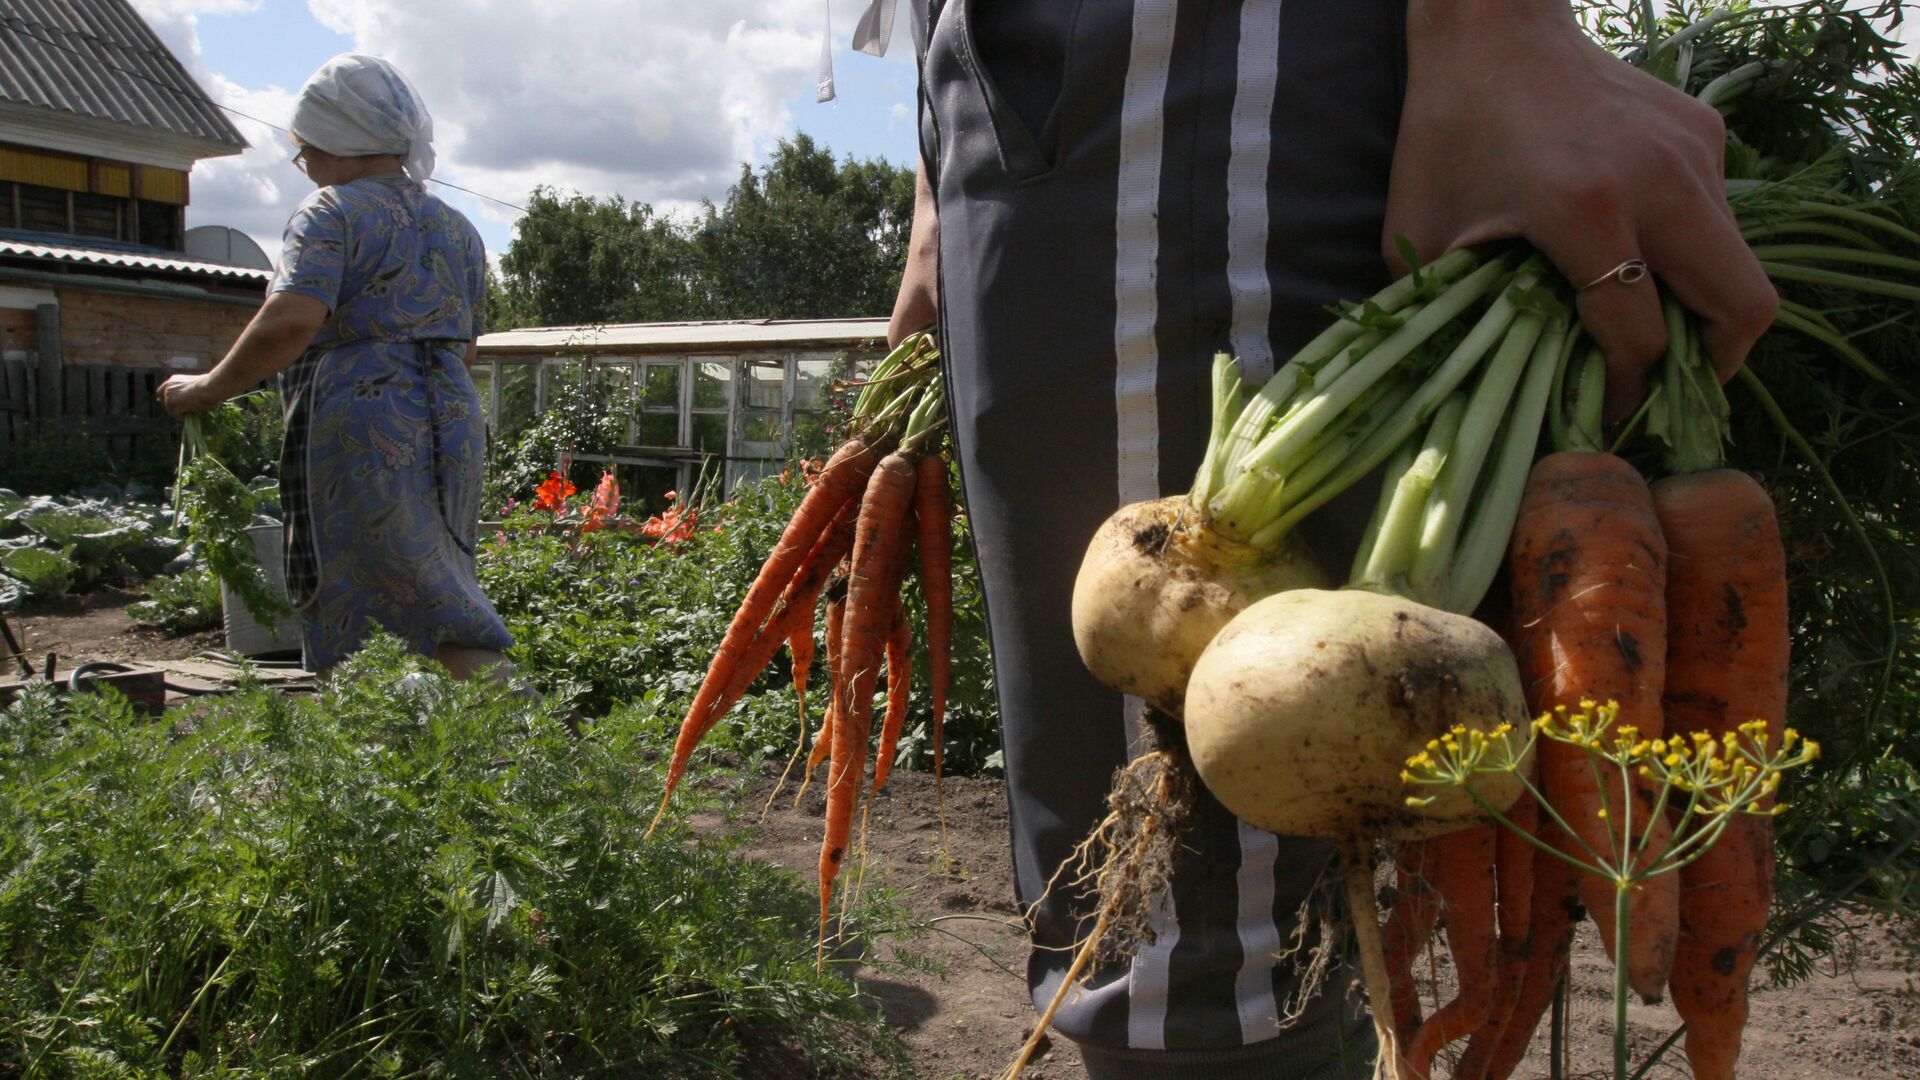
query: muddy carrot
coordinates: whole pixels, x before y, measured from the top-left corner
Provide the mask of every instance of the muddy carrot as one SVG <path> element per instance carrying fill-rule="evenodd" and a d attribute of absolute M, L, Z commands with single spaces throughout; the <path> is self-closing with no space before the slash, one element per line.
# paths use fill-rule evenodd
<path fill-rule="evenodd" d="M 1458 994 L 1417 1027 L 1404 1055 L 1410 1077 L 1429 1078 L 1435 1056 L 1448 1043 L 1471 1034 L 1489 1019 L 1497 994 L 1499 952 L 1495 926 L 1495 856 L 1499 826 L 1490 823 L 1435 837 L 1430 841 L 1425 873 L 1439 902 L 1458 982 Z"/>
<path fill-rule="evenodd" d="M 1654 505 L 1671 551 L 1667 583 L 1668 657 L 1665 702 L 1668 730 L 1676 735 L 1702 730 L 1719 736 L 1753 719 L 1766 720 L 1771 746 L 1779 747 L 1787 700 L 1789 636 L 1784 553 L 1771 499 L 1755 480 L 1737 471 L 1717 469 L 1658 481 L 1653 488 Z M 1697 1080 L 1732 1080 L 1748 1011 L 1747 984 L 1770 910 L 1774 855 L 1771 817 L 1741 814 L 1732 819 L 1716 843 L 1679 872 L 1681 891 L 1678 951 L 1669 981 L 1675 1007 L 1688 1024 L 1685 1049 Z"/>
<path fill-rule="evenodd" d="M 937 454 L 929 454 L 919 461 L 916 485 L 916 524 L 921 582 L 927 613 L 925 635 L 929 660 L 929 697 L 932 710 L 931 733 L 935 790 L 944 848 L 946 825 L 943 785 L 944 723 L 951 676 L 952 580 L 952 515 L 946 459 Z"/>
<path fill-rule="evenodd" d="M 846 575 L 844 566 L 836 572 L 826 591 L 826 631 L 825 636 L 828 676 L 827 701 L 822 724 L 814 739 L 803 773 L 803 781 L 793 803 L 797 807 L 811 782 L 812 774 L 829 755 L 836 710 L 835 690 L 840 680 L 840 640 L 844 625 Z"/>
<path fill-rule="evenodd" d="M 911 461 L 896 452 L 887 456 L 874 470 L 863 499 L 858 521 L 841 648 L 841 677 L 835 690 L 836 711 L 828 775 L 826 828 L 819 864 L 821 907 L 820 936 L 822 961 L 832 884 L 843 865 L 851 837 L 853 812 L 862 786 L 873 702 L 872 697 L 897 601 L 907 535 L 903 529 L 911 503 L 915 473 Z"/>
<path fill-rule="evenodd" d="M 1428 880 L 1427 871 L 1430 840 L 1401 842 L 1396 857 L 1396 878 L 1395 899 L 1382 933 L 1393 1010 L 1401 1046 L 1407 1045 L 1421 1019 L 1418 987 L 1414 980 L 1413 965 L 1433 933 L 1439 912 L 1439 902 Z"/>
<path fill-rule="evenodd" d="M 1533 858 L 1533 887 L 1528 935 L 1527 965 L 1514 1006 L 1487 1057 L 1486 1077 L 1490 1080 L 1508 1080 L 1524 1058 L 1535 1031 L 1567 972 L 1574 933 L 1585 911 L 1579 896 L 1579 879 L 1587 874 L 1558 855 L 1536 849 Z M 1565 854 L 1573 854 L 1573 841 L 1543 813 L 1537 834 L 1541 840 Z M 1462 1079 L 1475 1075 L 1462 1070 Z"/>
<path fill-rule="evenodd" d="M 875 759 L 872 793 L 876 795 L 883 789 L 890 774 L 903 724 L 910 702 L 911 678 L 911 642 L 909 621 L 903 605 L 896 608 L 895 618 L 886 645 L 887 703 Z"/>
<path fill-rule="evenodd" d="M 1502 828 L 1496 842 L 1495 863 L 1499 944 L 1498 987 L 1488 1019 L 1473 1033 L 1454 1071 L 1455 1080 L 1482 1080 L 1497 1044 L 1514 1012 L 1524 986 L 1530 954 L 1535 858 L 1538 851 L 1518 830 Z M 1505 814 L 1514 827 L 1538 836 L 1537 807 L 1531 795 L 1525 795 Z"/>
<path fill-rule="evenodd" d="M 1647 739 L 1658 736 L 1664 723 L 1660 700 L 1666 657 L 1665 589 L 1667 552 L 1645 482 L 1629 463 L 1611 454 L 1575 451 L 1552 454 L 1534 465 L 1511 544 L 1516 654 L 1532 711 L 1579 708 L 1583 701 L 1619 702 L 1619 725 L 1636 727 Z M 1597 771 L 1583 748 L 1545 739 L 1538 748 L 1541 785 L 1549 804 L 1592 852 L 1611 862 L 1634 843 L 1636 865 L 1646 866 L 1666 850 L 1671 834 L 1664 817 L 1652 820 L 1656 799 L 1651 789 L 1606 766 Z M 1669 873 L 1638 884 L 1630 893 L 1629 985 L 1649 1001 L 1663 994 L 1677 935 L 1678 880 Z M 1596 873 L 1581 875 L 1581 895 L 1613 956 L 1614 882 Z M 1633 837 L 1621 836 L 1621 823 L 1631 815 Z M 1651 836 L 1645 848 L 1637 848 L 1642 833 Z"/>

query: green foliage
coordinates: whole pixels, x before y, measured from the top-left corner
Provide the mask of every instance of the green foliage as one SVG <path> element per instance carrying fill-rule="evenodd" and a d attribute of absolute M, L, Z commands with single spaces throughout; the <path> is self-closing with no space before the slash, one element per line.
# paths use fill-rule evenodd
<path fill-rule="evenodd" d="M 115 699 L 80 696 L 59 712 L 52 696 L 35 692 L 0 718 L 0 1070 L 43 1075 L 318 1076 L 749 1076 L 782 1073 L 864 1077 L 899 1062 L 883 1026 L 860 1007 L 854 986 L 814 971 L 811 894 L 790 873 L 727 857 L 724 850 L 682 834 L 641 841 L 659 793 L 658 769 L 634 751 L 635 731 L 620 713 L 573 741 L 550 710 L 499 689 L 417 673 L 398 642 L 385 638 L 347 663 L 317 699 L 291 700 L 255 688 L 151 723 Z"/>
<path fill-rule="evenodd" d="M 54 597 L 65 595 L 73 584 L 79 568 L 72 558 L 56 550 L 38 547 L 22 547 L 0 553 L 0 568 L 8 576 L 24 585 L 29 596 Z"/>
<path fill-rule="evenodd" d="M 774 477 L 741 486 L 727 503 L 700 507 L 698 528 L 685 543 L 656 545 L 641 537 L 616 531 L 596 532 L 573 541 L 544 531 L 546 516 L 529 511 L 510 520 L 503 536 L 484 538 L 479 557 L 481 583 L 517 639 L 511 656 L 530 680 L 594 712 L 631 702 L 662 747 L 669 744 L 741 599 L 799 502 L 801 484 Z M 945 729 L 947 770 L 963 774 L 998 766 L 997 717 L 981 593 L 962 527 L 956 522 L 954 677 Z M 789 658 L 784 650 L 707 741 L 748 753 L 786 755 L 799 732 Z M 924 643 L 916 643 L 916 691 L 902 741 L 902 765 L 931 768 Z M 820 648 L 809 681 L 808 721 L 817 728 L 824 707 L 825 655 Z M 908 594 L 915 626 L 925 626 L 917 588 Z"/>
<path fill-rule="evenodd" d="M 260 496 L 246 485 L 211 451 L 215 439 L 222 433 L 245 429 L 239 407 L 230 401 L 207 413 L 187 417 L 183 424 L 182 464 L 176 476 L 174 508 L 196 555 L 210 572 L 240 599 L 250 614 L 263 625 L 271 625 L 276 617 L 290 610 L 283 592 L 272 585 L 258 559 L 257 550 L 246 530 L 254 524 Z"/>
<path fill-rule="evenodd" d="M 218 578 L 203 565 L 195 565 L 177 574 L 155 576 L 143 584 L 144 599 L 128 606 L 128 615 L 137 622 L 159 628 L 171 634 L 182 635 L 219 629 L 222 624 L 222 599 Z"/>
<path fill-rule="evenodd" d="M 204 415 L 200 421 L 207 451 L 227 465 L 230 471 L 242 478 L 277 477 L 284 430 L 283 410 L 279 395 L 270 390 L 260 390 L 242 395 Z"/>
<path fill-rule="evenodd" d="M 482 506 L 491 515 L 515 500 L 528 500 L 539 483 L 552 472 L 563 455 L 605 454 L 626 441 L 628 419 L 634 408 L 631 393 L 598 391 L 589 393 L 575 383 L 557 379 L 549 382 L 547 408 L 513 439 L 494 448 L 488 465 Z M 589 490 L 598 479 L 603 464 L 583 461 L 572 464 L 568 476 L 580 490 Z"/>
<path fill-rule="evenodd" d="M 744 166 L 724 205 L 705 204 L 696 219 L 661 216 L 649 205 L 535 189 L 501 265 L 503 276 L 488 323 L 493 327 L 742 318 L 818 318 L 872 316 L 889 311 L 904 263 L 913 203 L 913 171 L 881 160 L 835 162 L 830 151 L 803 135 L 781 143 L 762 170 Z"/>
<path fill-rule="evenodd" d="M 102 582 L 144 577 L 158 571 L 177 554 L 180 544 L 165 531 L 166 516 L 159 506 L 124 497 L 119 499 L 36 496 L 24 498 L 0 490 L 0 534 L 17 546 L 30 545 L 61 554 L 72 566 L 70 584 L 83 589 Z"/>

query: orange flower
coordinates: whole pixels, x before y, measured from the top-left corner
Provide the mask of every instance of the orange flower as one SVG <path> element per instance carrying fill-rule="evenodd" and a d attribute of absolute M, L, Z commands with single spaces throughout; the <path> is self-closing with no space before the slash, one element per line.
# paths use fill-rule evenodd
<path fill-rule="evenodd" d="M 563 510 L 566 499 L 577 493 L 577 488 L 558 471 L 554 471 L 542 482 L 537 490 L 534 505 L 536 509 L 557 514 Z"/>
<path fill-rule="evenodd" d="M 619 485 L 612 470 L 608 469 L 603 475 L 593 493 L 581 524 L 581 532 L 589 532 L 606 527 L 617 513 L 620 497 Z"/>

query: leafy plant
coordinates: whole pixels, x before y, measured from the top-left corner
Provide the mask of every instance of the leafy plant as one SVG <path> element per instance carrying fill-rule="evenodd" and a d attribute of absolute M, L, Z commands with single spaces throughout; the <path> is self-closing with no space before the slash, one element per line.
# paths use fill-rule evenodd
<path fill-rule="evenodd" d="M 183 422 L 181 461 L 175 484 L 174 507 L 196 552 L 214 576 L 236 594 L 255 619 L 270 626 L 276 617 L 290 610 L 283 591 L 272 586 L 259 562 L 254 544 L 245 531 L 255 523 L 257 495 L 212 453 L 210 435 L 224 424 L 233 424 L 237 407 L 230 401 L 207 414 L 189 415 Z"/>
<path fill-rule="evenodd" d="M 550 710 L 492 684 L 457 683 L 421 670 L 397 640 L 381 639 L 341 667 L 318 698 L 294 701 L 256 688 L 150 723 L 117 699 L 31 694 L 0 718 L 0 919 L 0 1072 L 51 1075 L 571 1076 L 597 1074 L 722 1077 L 805 1071 L 831 1078 L 900 1070 L 897 1047 L 848 982 L 814 972 L 807 894 L 788 872 L 728 857 L 724 847 L 683 834 L 666 843 L 637 842 L 658 793 L 654 767 L 632 752 L 633 724 L 618 712 L 575 741 Z"/>
<path fill-rule="evenodd" d="M 219 629 L 222 624 L 222 599 L 218 579 L 206 566 L 197 564 L 177 574 L 156 576 L 145 582 L 142 589 L 145 599 L 129 605 L 127 614 L 137 622 L 157 627 L 171 634 L 182 635 Z"/>
<path fill-rule="evenodd" d="M 510 501 L 529 497 L 562 459 L 577 454 L 605 454 L 626 441 L 628 419 L 634 410 L 630 394 L 615 392 L 589 394 L 575 384 L 556 379 L 550 383 L 547 406 L 515 440 L 495 450 L 489 463 L 483 506 L 494 508 L 506 506 Z M 589 462 L 574 462 L 562 479 L 583 490 L 596 484 L 602 466 Z"/>
<path fill-rule="evenodd" d="M 72 559 L 59 551 L 38 547 L 19 547 L 0 554 L 0 568 L 8 576 L 21 582 L 29 595 L 39 597 L 54 597 L 65 595 L 73 584 L 78 568 Z"/>

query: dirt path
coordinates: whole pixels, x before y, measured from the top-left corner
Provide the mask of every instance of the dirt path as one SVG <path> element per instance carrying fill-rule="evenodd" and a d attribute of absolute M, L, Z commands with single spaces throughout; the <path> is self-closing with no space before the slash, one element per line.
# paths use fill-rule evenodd
<path fill-rule="evenodd" d="M 141 599 L 140 593 L 101 587 L 83 594 L 28 602 L 22 609 L 7 616 L 30 662 L 39 670 L 49 652 L 59 655 L 59 670 L 69 670 L 78 663 L 95 660 L 120 662 L 183 659 L 225 644 L 222 634 L 215 632 L 174 637 L 134 622 L 126 613 L 126 606 Z M 9 666 L 8 675 L 18 674 L 18 668 Z"/>
<path fill-rule="evenodd" d="M 866 888 L 889 887 L 916 918 L 932 924 L 932 932 L 890 946 L 938 963 L 945 973 L 862 969 L 855 975 L 900 1033 L 920 1077 L 930 1080 L 990 1080 L 1006 1065 L 1034 1019 L 1021 976 L 1027 954 L 1013 903 L 1004 793 L 997 781 L 949 779 L 946 784 L 949 829 L 945 859 L 939 857 L 939 826 L 930 776 L 895 773 L 869 827 Z M 1912 1080 L 1920 1075 L 1920 1010 L 1898 996 L 1907 982 L 1884 930 L 1863 921 L 1846 944 L 1809 983 L 1785 989 L 1759 988 L 1754 995 L 1741 1076 L 1765 1080 Z M 818 782 L 795 811 L 789 790 L 761 825 L 753 825 L 775 774 L 759 776 L 730 800 L 745 813 L 743 853 L 785 866 L 811 881 L 817 864 L 822 810 Z M 1573 965 L 1575 984 L 1568 1025 L 1573 1078 L 1611 1074 L 1610 968 L 1589 925 L 1578 939 Z M 1661 1043 L 1679 1022 L 1670 1005 L 1634 1005 L 1629 1012 L 1630 1039 L 1636 1062 Z M 1057 1046 L 1025 1075 L 1036 1080 L 1083 1080 L 1085 1074 L 1070 1047 Z M 1532 1080 L 1548 1076 L 1545 1024 L 1517 1077 Z M 1648 1074 L 1657 1078 L 1685 1078 L 1688 1072 L 1677 1050 Z M 1446 993 L 1449 965 L 1443 956 L 1428 977 Z M 711 814 L 699 823 L 709 830 L 725 827 L 719 814 Z"/>

